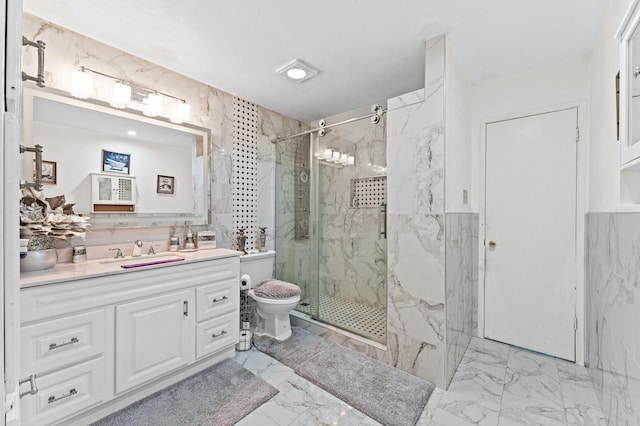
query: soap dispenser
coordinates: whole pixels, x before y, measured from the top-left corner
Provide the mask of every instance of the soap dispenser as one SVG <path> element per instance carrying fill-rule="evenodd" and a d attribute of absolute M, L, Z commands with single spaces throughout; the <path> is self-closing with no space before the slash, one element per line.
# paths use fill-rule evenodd
<path fill-rule="evenodd" d="M 238 235 L 236 239 L 237 243 L 238 251 L 242 251 L 244 254 L 248 254 L 247 253 L 245 249 L 246 242 L 246 238 L 245 234 L 244 236 L 245 228 L 238 228 Z"/>
<path fill-rule="evenodd" d="M 260 233 L 259 232 L 258 246 L 259 252 L 265 252 L 267 251 L 266 244 L 266 231 L 267 227 L 259 227 Z"/>
<path fill-rule="evenodd" d="M 190 227 L 189 227 L 186 235 L 185 244 L 185 249 L 188 250 L 193 250 L 195 246 L 194 245 L 194 241 L 193 234 Z"/>

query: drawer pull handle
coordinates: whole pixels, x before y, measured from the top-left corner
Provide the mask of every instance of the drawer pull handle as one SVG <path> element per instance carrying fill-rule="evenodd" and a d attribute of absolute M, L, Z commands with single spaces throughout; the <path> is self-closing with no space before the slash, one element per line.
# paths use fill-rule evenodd
<path fill-rule="evenodd" d="M 34 395 L 38 393 L 38 389 L 36 383 L 36 376 L 37 375 L 33 374 L 28 377 L 28 378 L 19 380 L 19 385 L 29 382 L 30 386 L 30 390 L 25 392 L 21 391 L 20 392 L 19 396 L 21 398 L 27 395 Z"/>
<path fill-rule="evenodd" d="M 215 298 L 212 300 L 212 304 L 215 304 L 219 302 L 224 302 L 222 301 L 228 300 L 228 298 L 227 296 L 223 296 L 223 297 L 219 299 Z"/>
<path fill-rule="evenodd" d="M 214 339 L 215 339 L 222 336 L 227 334 L 227 332 L 226 330 L 220 331 L 222 332 L 212 334 L 211 338 Z"/>
<path fill-rule="evenodd" d="M 51 404 L 55 402 L 58 402 L 64 399 L 72 396 L 78 394 L 78 392 L 75 388 L 71 388 L 73 389 L 70 389 L 69 393 L 61 395 L 60 397 L 50 396 L 48 399 L 48 404 Z"/>
<path fill-rule="evenodd" d="M 53 350 L 66 346 L 80 342 L 79 341 L 79 339 L 75 337 L 72 337 L 70 341 L 61 343 L 62 344 L 53 343 L 49 345 L 49 350 Z"/>

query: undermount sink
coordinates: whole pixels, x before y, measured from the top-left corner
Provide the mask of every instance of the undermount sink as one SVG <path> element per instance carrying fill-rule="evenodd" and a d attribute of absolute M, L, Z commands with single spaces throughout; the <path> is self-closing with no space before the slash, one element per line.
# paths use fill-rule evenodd
<path fill-rule="evenodd" d="M 99 262 L 103 264 L 115 264 L 126 269 L 147 266 L 181 261 L 185 259 L 185 258 L 179 255 L 171 254 L 154 254 L 150 255 L 142 255 L 138 257 L 131 257 L 116 259 L 107 259 Z"/>

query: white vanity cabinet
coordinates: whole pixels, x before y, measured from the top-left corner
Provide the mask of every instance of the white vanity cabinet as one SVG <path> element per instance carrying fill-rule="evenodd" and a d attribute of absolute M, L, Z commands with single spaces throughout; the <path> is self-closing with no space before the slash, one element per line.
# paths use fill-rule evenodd
<path fill-rule="evenodd" d="M 34 425 L 65 424 L 87 424 L 126 406 L 167 386 L 232 356 L 239 336 L 239 258 L 231 256 L 162 266 L 21 289 L 21 374 L 24 379 L 35 373 L 38 393 L 21 398 L 21 410 L 24 424 Z M 24 383 L 20 389 L 27 393 L 30 384 Z"/>

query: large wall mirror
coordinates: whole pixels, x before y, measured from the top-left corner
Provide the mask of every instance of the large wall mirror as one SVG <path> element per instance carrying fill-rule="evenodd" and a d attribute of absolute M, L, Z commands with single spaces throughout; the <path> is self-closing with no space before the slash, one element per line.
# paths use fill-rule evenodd
<path fill-rule="evenodd" d="M 151 226 L 205 225 L 210 223 L 211 135 L 208 129 L 187 125 L 180 125 L 143 116 L 135 111 L 114 109 L 99 101 L 85 101 L 73 98 L 51 89 L 25 88 L 23 99 L 24 118 L 23 141 L 24 146 L 42 145 L 43 149 L 43 192 L 46 197 L 64 195 L 67 203 L 75 203 L 74 212 L 91 216 L 91 222 L 95 228 Z M 35 164 L 32 156 L 24 155 L 22 162 L 22 180 L 32 181 Z M 114 201 L 104 200 L 106 191 L 116 193 Z M 125 185 L 126 196 L 119 196 L 118 185 Z M 96 201 L 101 195 L 102 201 Z"/>

